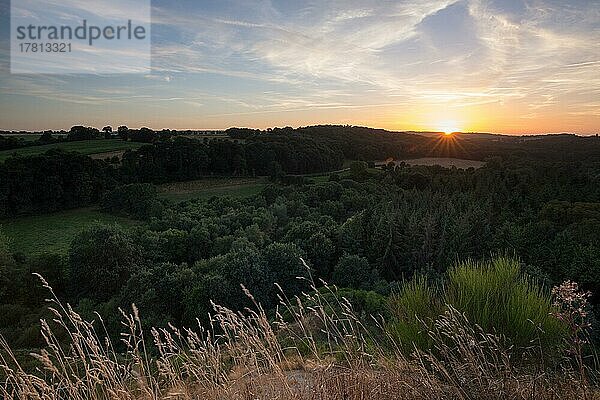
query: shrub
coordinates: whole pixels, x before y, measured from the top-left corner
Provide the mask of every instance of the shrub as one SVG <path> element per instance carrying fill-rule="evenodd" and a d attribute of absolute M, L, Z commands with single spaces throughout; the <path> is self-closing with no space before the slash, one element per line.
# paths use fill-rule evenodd
<path fill-rule="evenodd" d="M 95 225 L 83 231 L 73 240 L 69 253 L 69 284 L 72 295 L 78 298 L 88 298 L 99 301 L 107 300 L 119 292 L 120 288 L 126 283 L 132 273 L 136 272 L 142 267 L 143 261 L 142 249 L 133 241 L 132 236 L 118 226 Z"/>
<path fill-rule="evenodd" d="M 361 161 L 355 161 L 350 164 L 350 175 L 355 179 L 359 179 L 363 178 L 366 174 L 368 166 L 369 165 L 365 162 Z"/>
<path fill-rule="evenodd" d="M 558 347 L 562 344 L 567 333 L 565 324 L 555 317 L 556 310 L 552 303 L 551 294 L 532 279 L 521 273 L 519 261 L 515 259 L 500 257 L 487 262 L 466 261 L 455 266 L 448 271 L 444 292 L 437 291 L 430 287 L 424 278 L 419 277 L 403 285 L 400 291 L 390 302 L 394 318 L 389 325 L 390 333 L 401 341 L 403 347 L 410 349 L 414 346 L 423 349 L 429 348 L 431 343 L 427 333 L 440 315 L 450 306 L 463 314 L 470 323 L 479 326 L 484 332 L 491 333 L 504 337 L 521 350 L 534 346 L 541 346 L 548 349 L 550 354 L 557 354 Z"/>
<path fill-rule="evenodd" d="M 397 340 L 405 351 L 410 352 L 416 346 L 417 348 L 426 349 L 431 347 L 431 341 L 427 333 L 431 327 L 433 322 L 443 311 L 442 304 L 438 298 L 436 291 L 432 288 L 424 277 L 420 276 L 416 276 L 409 282 L 404 284 L 398 293 L 394 294 L 390 297 L 389 303 L 390 311 L 393 317 L 391 321 L 388 325 L 388 330 L 393 338 Z"/>
<path fill-rule="evenodd" d="M 378 277 L 377 271 L 371 268 L 367 259 L 356 255 L 349 255 L 345 254 L 340 259 L 334 269 L 332 276 L 332 282 L 341 287 L 344 287 L 369 290 L 372 289 Z"/>
<path fill-rule="evenodd" d="M 565 325 L 552 315 L 555 311 L 550 293 L 531 279 L 521 273 L 519 261 L 510 258 L 498 257 L 489 262 L 464 262 L 450 269 L 448 273 L 448 282 L 445 292 L 444 301 L 464 313 L 471 322 L 480 326 L 487 332 L 494 332 L 507 336 L 516 346 L 525 347 L 537 344 L 544 346 L 556 346 L 561 343 L 566 333 Z"/>
<path fill-rule="evenodd" d="M 104 195 L 101 203 L 104 210 L 113 213 L 122 213 L 140 219 L 146 219 L 153 216 L 159 216 L 163 210 L 163 206 L 157 196 L 157 191 L 155 185 L 145 183 L 143 184 L 129 184 L 118 187 Z"/>

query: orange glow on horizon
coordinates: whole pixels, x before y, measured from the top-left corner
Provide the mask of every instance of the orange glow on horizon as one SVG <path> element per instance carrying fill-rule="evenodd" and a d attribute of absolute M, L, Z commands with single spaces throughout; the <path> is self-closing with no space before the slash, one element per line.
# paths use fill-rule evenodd
<path fill-rule="evenodd" d="M 456 120 L 452 119 L 453 120 L 444 120 L 439 122 L 434 126 L 436 126 L 436 130 L 441 132 L 445 134 L 446 135 L 450 135 L 453 133 L 462 131 L 461 130 L 461 128 L 459 124 Z"/>

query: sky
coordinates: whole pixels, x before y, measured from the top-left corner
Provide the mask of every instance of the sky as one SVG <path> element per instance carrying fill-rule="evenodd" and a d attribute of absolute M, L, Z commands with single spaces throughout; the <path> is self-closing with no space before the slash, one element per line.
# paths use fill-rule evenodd
<path fill-rule="evenodd" d="M 10 1 L 0 0 L 0 130 L 66 129 L 75 124 L 184 129 L 223 129 L 234 125 L 259 128 L 324 124 L 350 124 L 397 130 L 456 130 L 515 134 L 570 132 L 589 135 L 600 132 L 600 0 L 305 0 L 223 0 L 215 1 L 181 0 L 152 0 L 152 70 L 148 73 L 36 75 L 10 74 Z M 90 7 L 90 0 L 64 0 L 74 7 Z"/>

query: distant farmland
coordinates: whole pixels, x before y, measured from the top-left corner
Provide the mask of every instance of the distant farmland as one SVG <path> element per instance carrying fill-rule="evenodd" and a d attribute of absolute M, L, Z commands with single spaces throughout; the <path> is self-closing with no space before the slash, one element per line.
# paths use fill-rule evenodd
<path fill-rule="evenodd" d="M 438 165 L 447 168 L 455 167 L 461 169 L 476 168 L 474 169 L 480 168 L 486 163 L 474 160 L 459 159 L 453 158 L 419 158 L 417 159 L 411 159 L 398 161 L 397 163 L 404 162 L 411 165 L 430 166 Z"/>
<path fill-rule="evenodd" d="M 12 241 L 12 251 L 30 255 L 48 252 L 66 253 L 73 238 L 82 230 L 96 223 L 111 224 L 117 224 L 125 226 L 131 226 L 139 223 L 127 218 L 111 215 L 90 207 L 63 211 L 43 215 L 29 216 L 0 220 L 0 228 Z"/>
<path fill-rule="evenodd" d="M 194 199 L 204 199 L 216 196 L 228 196 L 241 198 L 256 195 L 267 185 L 267 180 L 259 178 L 211 178 L 185 182 L 173 183 L 160 185 L 159 188 L 160 197 L 171 200 L 176 202 Z"/>
<path fill-rule="evenodd" d="M 431 166 L 438 165 L 445 168 L 450 168 L 454 167 L 462 169 L 473 168 L 479 168 L 484 167 L 485 163 L 481 161 L 469 160 L 465 160 L 458 158 L 445 158 L 427 157 L 422 158 L 417 158 L 406 160 L 402 160 L 394 161 L 396 165 L 403 163 L 411 165 L 416 165 Z M 386 162 L 380 162 L 376 165 L 381 166 L 386 165 Z"/>
<path fill-rule="evenodd" d="M 62 149 L 66 151 L 73 151 L 88 155 L 93 155 L 105 153 L 112 153 L 141 147 L 144 143 L 128 142 L 118 139 L 99 139 L 93 140 L 66 142 L 52 144 L 39 146 L 33 146 L 16 149 L 0 151 L 0 161 L 3 161 L 15 153 L 24 156 L 28 156 L 42 154 L 52 149 Z"/>

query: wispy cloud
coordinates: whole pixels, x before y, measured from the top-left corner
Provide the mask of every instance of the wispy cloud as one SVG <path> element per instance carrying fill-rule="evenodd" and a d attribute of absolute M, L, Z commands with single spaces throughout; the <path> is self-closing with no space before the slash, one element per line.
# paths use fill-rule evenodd
<path fill-rule="evenodd" d="M 91 93 L 80 95 L 81 82 L 67 77 L 65 87 L 32 78 L 27 82 L 0 71 L 0 85 L 14 93 L 38 99 L 55 96 L 62 101 L 97 102 L 119 106 L 127 99 L 165 110 L 165 124 L 185 114 L 188 121 L 208 119 L 224 126 L 237 123 L 235 117 L 264 114 L 271 117 L 278 112 L 303 118 L 307 124 L 318 114 L 340 119 L 342 110 L 353 110 L 348 120 L 370 121 L 377 115 L 388 128 L 417 127 L 439 113 L 458 113 L 466 122 L 477 119 L 482 129 L 514 131 L 519 129 L 544 130 L 559 123 L 562 114 L 570 124 L 578 116 L 577 130 L 588 132 L 600 127 L 597 109 L 600 84 L 600 7 L 590 1 L 528 0 L 503 1 L 499 0 L 310 0 L 302 2 L 227 0 L 220 2 L 171 2 L 156 0 L 153 11 L 153 74 L 129 78 L 122 92 L 110 91 L 115 83 L 108 78 L 97 78 Z M 86 7 L 82 0 L 68 0 L 68 7 Z M 96 11 L 108 16 L 115 12 L 109 5 Z M 391 120 L 408 121 L 412 118 L 416 122 L 389 126 Z M 2 102 L 10 101 L 10 96 L 2 92 Z M 553 131 L 568 130 L 568 126 L 560 125 Z"/>

